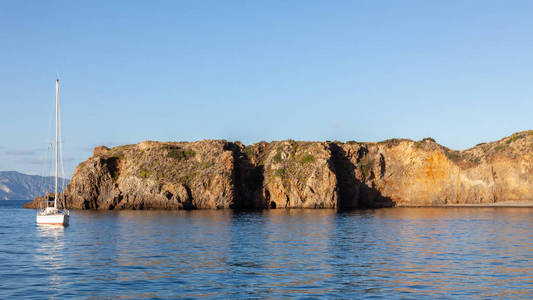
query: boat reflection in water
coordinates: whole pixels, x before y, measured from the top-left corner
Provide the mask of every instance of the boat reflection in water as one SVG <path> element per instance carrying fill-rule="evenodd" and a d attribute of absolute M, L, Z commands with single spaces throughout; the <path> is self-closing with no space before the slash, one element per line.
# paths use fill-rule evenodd
<path fill-rule="evenodd" d="M 39 224 L 37 227 L 37 234 L 39 241 L 38 245 L 34 253 L 36 264 L 43 273 L 41 279 L 42 278 L 48 281 L 43 283 L 47 285 L 47 289 L 51 290 L 60 291 L 65 277 L 62 273 L 63 269 L 68 266 L 67 262 L 64 255 L 65 246 L 64 242 L 65 228 L 62 226 L 43 224 Z"/>

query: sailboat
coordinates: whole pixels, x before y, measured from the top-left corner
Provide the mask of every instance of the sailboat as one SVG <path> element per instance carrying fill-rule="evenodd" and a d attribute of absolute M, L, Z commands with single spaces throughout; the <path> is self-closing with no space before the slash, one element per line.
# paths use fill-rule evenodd
<path fill-rule="evenodd" d="M 59 142 L 58 137 L 59 139 L 59 80 L 60 79 L 56 78 L 56 99 L 55 108 L 56 112 L 55 117 L 56 121 L 55 140 L 55 185 L 54 202 L 48 200 L 48 198 L 40 203 L 40 208 L 36 218 L 38 224 L 69 226 L 69 211 L 65 209 L 66 210 L 59 210 L 57 205 L 58 199 L 58 168 L 59 154 L 58 150 Z M 53 203 L 53 206 L 50 205 Z"/>

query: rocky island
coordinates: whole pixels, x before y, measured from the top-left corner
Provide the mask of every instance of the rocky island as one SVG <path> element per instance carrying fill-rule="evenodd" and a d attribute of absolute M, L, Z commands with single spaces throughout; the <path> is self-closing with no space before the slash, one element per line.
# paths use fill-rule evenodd
<path fill-rule="evenodd" d="M 440 145 L 430 138 L 421 140 L 393 139 L 375 143 L 349 141 L 344 143 L 336 141 L 316 142 L 287 141 L 261 142 L 246 146 L 241 143 L 221 140 L 206 140 L 194 142 L 158 142 L 150 141 L 110 148 L 103 146 L 95 148 L 93 156 L 78 165 L 68 186 L 60 196 L 60 206 L 65 208 L 105 210 L 120 209 L 210 209 L 227 208 L 250 209 L 299 208 L 330 208 L 345 209 L 408 206 L 491 205 L 533 205 L 533 130 L 519 132 L 495 142 L 480 144 L 470 149 L 455 151 Z M 27 203 L 25 207 L 36 208 L 41 197 Z"/>

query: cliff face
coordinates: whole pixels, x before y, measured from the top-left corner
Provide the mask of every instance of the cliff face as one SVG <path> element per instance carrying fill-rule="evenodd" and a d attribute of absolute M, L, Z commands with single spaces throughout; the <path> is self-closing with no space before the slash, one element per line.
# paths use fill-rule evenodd
<path fill-rule="evenodd" d="M 516 133 L 509 137 L 490 144 L 481 144 L 473 148 L 462 151 L 454 151 L 441 146 L 430 139 L 415 142 L 407 140 L 391 140 L 379 143 L 364 144 L 352 143 L 337 145 L 347 165 L 352 166 L 353 170 L 348 178 L 354 178 L 358 185 L 353 197 L 348 197 L 347 206 L 367 206 L 379 206 L 388 203 L 398 206 L 426 206 L 456 204 L 488 204 L 506 202 L 533 202 L 533 131 Z"/>
<path fill-rule="evenodd" d="M 206 140 L 192 143 L 163 143 L 146 141 L 135 145 L 122 146 L 111 149 L 97 146 L 92 157 L 77 167 L 71 181 L 63 195 L 61 203 L 66 203 L 66 207 L 77 209 L 171 209 L 215 208 L 229 208 L 234 206 L 235 194 L 233 182 L 234 164 L 232 152 L 227 142 Z"/>
<path fill-rule="evenodd" d="M 249 146 L 243 149 L 244 155 L 250 165 L 254 166 L 255 172 L 260 173 L 260 181 L 255 185 L 256 191 L 252 198 L 253 206 L 264 208 L 337 208 L 338 196 L 335 171 L 333 164 L 331 152 L 328 143 L 310 142 L 287 141 L 267 143 L 263 142 Z"/>
<path fill-rule="evenodd" d="M 459 204 L 483 204 L 519 202 L 533 204 L 533 131 L 518 133 L 493 143 L 481 144 L 473 148 L 461 151 L 450 150 L 429 139 L 418 141 L 392 139 L 377 143 L 304 142 L 286 141 L 266 143 L 262 142 L 244 147 L 242 144 L 210 140 L 188 143 L 145 142 L 112 148 L 97 147 L 92 157 L 78 166 L 67 189 L 61 196 L 60 203 L 68 208 L 85 209 L 189 209 L 200 208 L 333 208 L 348 209 L 366 207 L 407 206 L 429 206 Z M 35 201 L 28 207 L 37 207 Z"/>

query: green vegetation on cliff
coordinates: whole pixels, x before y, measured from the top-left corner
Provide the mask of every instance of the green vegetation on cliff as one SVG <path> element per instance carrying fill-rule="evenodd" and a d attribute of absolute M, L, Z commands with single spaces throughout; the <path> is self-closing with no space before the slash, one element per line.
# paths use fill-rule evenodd
<path fill-rule="evenodd" d="M 342 208 L 414 205 L 445 205 L 449 204 L 504 203 L 511 201 L 533 201 L 533 131 L 523 131 L 492 143 L 481 143 L 472 148 L 460 151 L 452 150 L 438 144 L 431 138 L 414 141 L 403 139 L 391 139 L 376 143 L 342 142 L 305 142 L 292 140 L 271 142 L 261 142 L 246 146 L 239 142 L 209 140 L 194 142 L 145 142 L 111 148 L 97 146 L 92 157 L 78 166 L 67 189 L 61 196 L 61 203 L 70 208 L 89 209 L 128 209 L 261 208 Z"/>

